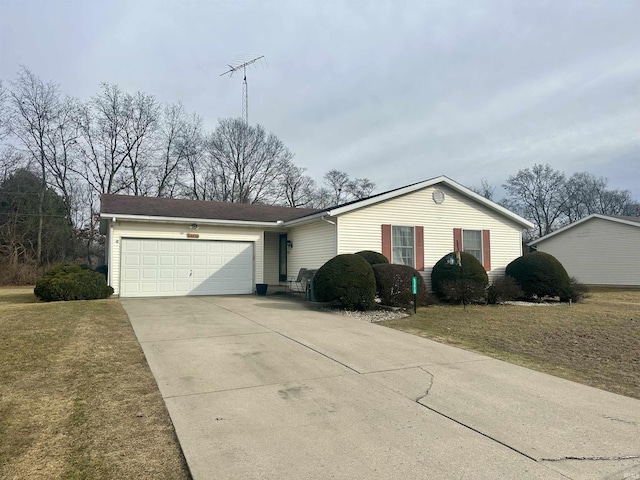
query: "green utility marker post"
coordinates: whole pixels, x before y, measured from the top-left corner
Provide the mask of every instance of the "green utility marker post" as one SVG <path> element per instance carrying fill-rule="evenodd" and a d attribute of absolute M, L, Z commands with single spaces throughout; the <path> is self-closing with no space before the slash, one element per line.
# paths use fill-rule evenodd
<path fill-rule="evenodd" d="M 418 284 L 418 280 L 417 276 L 413 276 L 412 279 L 412 292 L 414 299 L 413 298 L 414 308 L 414 314 L 417 313 L 417 302 Z"/>

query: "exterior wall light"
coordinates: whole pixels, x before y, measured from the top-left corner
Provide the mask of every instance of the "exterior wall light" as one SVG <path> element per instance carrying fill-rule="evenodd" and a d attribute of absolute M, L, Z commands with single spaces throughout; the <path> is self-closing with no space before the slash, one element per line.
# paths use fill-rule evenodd
<path fill-rule="evenodd" d="M 198 229 L 199 227 L 197 223 L 194 223 L 190 225 L 190 228 L 193 229 Z"/>
<path fill-rule="evenodd" d="M 291 249 L 293 248 L 293 242 L 291 240 L 287 240 L 287 247 Z"/>

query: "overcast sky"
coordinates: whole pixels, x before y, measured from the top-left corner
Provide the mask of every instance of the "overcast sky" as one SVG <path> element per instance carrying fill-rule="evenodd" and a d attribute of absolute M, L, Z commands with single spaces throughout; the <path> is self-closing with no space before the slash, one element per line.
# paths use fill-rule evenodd
<path fill-rule="evenodd" d="M 483 178 L 496 187 L 520 169 L 545 162 L 569 175 L 580 170 L 607 177 L 611 188 L 629 189 L 640 198 L 640 0 L 568 1 L 454 1 L 394 0 L 357 1 L 127 0 L 0 0 L 0 80 L 13 80 L 20 65 L 24 65 L 45 81 L 54 80 L 63 92 L 86 100 L 98 92 L 100 82 L 117 83 L 125 92 L 143 91 L 163 102 L 182 102 L 188 111 L 197 112 L 212 129 L 220 118 L 241 116 L 242 76 L 220 76 L 228 67 L 264 54 L 266 59 L 248 69 L 250 123 L 259 123 L 282 139 L 295 155 L 296 162 L 318 181 L 332 167 L 376 182 L 378 192 L 444 174 L 470 187 L 479 186 Z"/>

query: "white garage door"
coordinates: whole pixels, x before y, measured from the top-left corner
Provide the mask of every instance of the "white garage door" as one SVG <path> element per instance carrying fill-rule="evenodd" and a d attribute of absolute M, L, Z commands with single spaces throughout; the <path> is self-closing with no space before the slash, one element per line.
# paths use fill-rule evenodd
<path fill-rule="evenodd" d="M 136 239 L 122 239 L 121 247 L 120 296 L 125 297 L 203 295 L 232 294 L 248 294 L 253 292 L 253 244 L 248 242 Z"/>

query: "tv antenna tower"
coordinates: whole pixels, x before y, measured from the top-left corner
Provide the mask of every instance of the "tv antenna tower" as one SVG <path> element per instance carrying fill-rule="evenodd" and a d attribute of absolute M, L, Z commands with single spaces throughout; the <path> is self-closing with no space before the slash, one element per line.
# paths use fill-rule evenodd
<path fill-rule="evenodd" d="M 235 73 L 242 70 L 244 78 L 243 78 L 242 101 L 242 117 L 246 125 L 248 125 L 248 86 L 246 72 L 246 68 L 252 64 L 264 58 L 264 55 L 262 55 L 244 63 L 240 65 L 236 66 L 229 65 L 229 70 L 219 75 L 222 76 L 227 74 L 231 77 Z"/>

